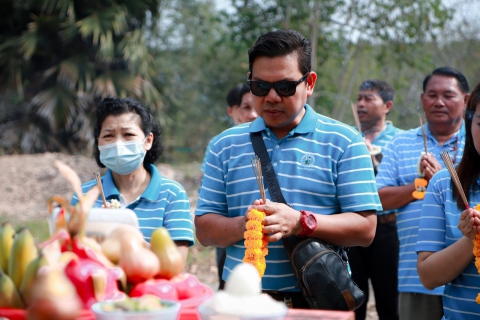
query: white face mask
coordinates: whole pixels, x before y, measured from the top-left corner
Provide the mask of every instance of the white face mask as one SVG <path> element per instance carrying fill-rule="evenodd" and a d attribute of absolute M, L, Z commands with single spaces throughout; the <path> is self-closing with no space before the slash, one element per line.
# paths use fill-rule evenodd
<path fill-rule="evenodd" d="M 101 146 L 98 147 L 100 154 L 100 161 L 109 169 L 121 175 L 126 175 L 131 173 L 142 165 L 146 152 L 143 148 L 143 145 L 147 138 L 144 141 L 138 140 L 123 142 L 116 142 Z"/>

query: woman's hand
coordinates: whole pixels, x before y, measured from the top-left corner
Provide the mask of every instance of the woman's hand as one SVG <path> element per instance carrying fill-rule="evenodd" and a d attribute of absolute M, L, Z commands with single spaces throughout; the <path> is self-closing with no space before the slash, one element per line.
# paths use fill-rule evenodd
<path fill-rule="evenodd" d="M 472 240 L 476 238 L 476 233 L 480 232 L 480 213 L 470 208 L 463 211 L 460 217 L 458 225 L 458 229 L 461 231 L 462 235 Z"/>

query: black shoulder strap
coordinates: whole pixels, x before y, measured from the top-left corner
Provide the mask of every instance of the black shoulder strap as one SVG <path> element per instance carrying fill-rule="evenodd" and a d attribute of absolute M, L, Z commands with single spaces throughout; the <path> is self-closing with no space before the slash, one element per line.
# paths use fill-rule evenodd
<path fill-rule="evenodd" d="M 261 132 L 251 132 L 250 135 L 253 147 L 256 155 L 260 158 L 263 176 L 264 177 L 271 196 L 274 202 L 283 203 L 287 204 L 284 198 L 279 185 L 272 165 L 265 146 Z"/>

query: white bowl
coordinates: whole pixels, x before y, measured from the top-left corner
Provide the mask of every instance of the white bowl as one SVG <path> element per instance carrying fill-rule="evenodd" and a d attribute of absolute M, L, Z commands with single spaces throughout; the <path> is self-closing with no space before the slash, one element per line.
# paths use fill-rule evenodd
<path fill-rule="evenodd" d="M 162 299 L 161 303 L 164 307 L 158 310 L 150 311 L 105 311 L 102 309 L 102 305 L 109 302 L 100 302 L 94 303 L 91 307 L 91 309 L 95 315 L 95 320 L 155 320 L 159 319 L 166 320 L 176 320 L 179 314 L 181 308 L 181 304 L 177 301 L 167 300 Z"/>
<path fill-rule="evenodd" d="M 211 308 L 212 303 L 213 299 L 209 299 L 198 306 L 197 310 L 202 320 L 282 320 L 286 317 L 288 312 L 288 308 L 286 305 L 279 311 L 266 314 L 256 314 L 242 315 L 224 314 L 218 313 Z"/>

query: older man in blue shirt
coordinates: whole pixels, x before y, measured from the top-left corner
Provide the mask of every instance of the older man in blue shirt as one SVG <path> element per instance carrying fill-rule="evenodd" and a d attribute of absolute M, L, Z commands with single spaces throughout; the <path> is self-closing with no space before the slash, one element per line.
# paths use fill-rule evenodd
<path fill-rule="evenodd" d="M 377 177 L 377 184 L 383 208 L 387 210 L 398 209 L 397 228 L 400 243 L 398 277 L 399 305 L 399 312 L 400 320 L 418 319 L 420 320 L 441 319 L 443 315 L 442 295 L 444 287 L 439 287 L 433 290 L 428 290 L 422 285 L 417 270 L 417 255 L 415 248 L 423 199 L 414 198 L 415 184 L 415 178 L 422 178 L 429 181 L 435 173 L 445 166 L 439 154 L 444 150 L 448 151 L 454 163 L 458 163 L 463 153 L 465 134 L 463 115 L 468 97 L 468 84 L 466 78 L 457 70 L 447 67 L 436 69 L 425 78 L 421 98 L 422 105 L 427 121 L 424 125 L 428 154 L 422 154 L 425 150 L 422 128 L 418 127 L 397 135 L 385 149 L 383 158 Z"/>

